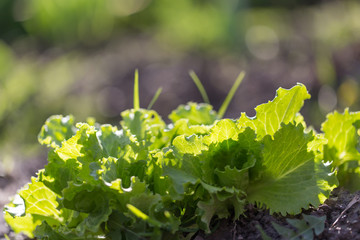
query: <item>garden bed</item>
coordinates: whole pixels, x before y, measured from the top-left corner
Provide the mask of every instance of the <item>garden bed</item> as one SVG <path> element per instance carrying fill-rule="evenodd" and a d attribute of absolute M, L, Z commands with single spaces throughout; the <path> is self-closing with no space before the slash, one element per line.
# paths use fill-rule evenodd
<path fill-rule="evenodd" d="M 360 192 L 352 193 L 342 188 L 337 188 L 332 193 L 329 199 L 317 209 L 311 208 L 307 210 L 303 211 L 303 213 L 319 217 L 326 216 L 325 227 L 323 232 L 319 235 L 315 237 L 315 239 L 338 240 L 359 239 L 360 229 L 360 206 L 359 201 L 353 201 L 360 198 Z M 215 231 L 211 235 L 206 235 L 201 232 L 193 240 L 201 240 L 205 239 L 210 240 L 226 240 L 231 239 L 235 240 L 246 239 L 262 239 L 262 236 L 257 226 L 261 226 L 264 232 L 272 239 L 282 239 L 278 232 L 272 227 L 272 222 L 288 227 L 290 226 L 286 221 L 286 217 L 279 215 L 270 215 L 268 210 L 259 209 L 252 205 L 248 205 L 245 214 L 235 221 L 223 220 L 218 223 Z M 295 216 L 291 216 L 292 219 L 301 219 L 301 214 Z M 337 220 L 337 224 L 333 225 Z"/>
<path fill-rule="evenodd" d="M 154 110 L 140 108 L 137 71 L 134 88 L 134 108 L 121 113 L 122 119 L 120 128 L 106 124 L 101 125 L 90 119 L 85 123 L 75 123 L 73 116 L 56 115 L 47 119 L 38 136 L 39 143 L 49 148 L 48 164 L 33 177 L 27 188 L 23 188 L 12 202 L 5 206 L 5 220 L 18 232 L 41 239 L 133 239 L 182 239 L 182 235 L 189 239 L 311 239 L 316 238 L 325 239 L 356 238 L 358 222 L 358 204 L 360 196 L 346 192 L 341 187 L 354 187 L 358 178 L 358 152 L 356 148 L 360 115 L 346 110 L 342 113 L 332 112 L 322 126 L 322 134 L 310 129 L 299 112 L 305 100 L 310 98 L 305 86 L 300 83 L 290 89 L 279 88 L 274 99 L 255 108 L 256 117 L 250 118 L 244 113 L 237 119 L 222 118 L 243 77 L 241 73 L 217 113 L 209 103 L 181 105 L 168 116 L 172 123 L 167 125 Z M 206 103 L 207 97 L 195 75 L 194 79 Z"/>
<path fill-rule="evenodd" d="M 316 216 L 326 216 L 325 227 L 324 231 L 314 239 L 340 240 L 359 239 L 360 229 L 360 205 L 358 200 L 350 206 L 349 205 L 353 200 L 360 197 L 360 192 L 353 193 L 341 188 L 336 188 L 332 193 L 329 199 L 317 209 L 312 208 L 308 210 L 304 211 L 304 213 Z M 214 228 L 212 233 L 207 235 L 201 231 L 194 235 L 193 240 L 231 240 L 254 239 L 262 239 L 261 233 L 257 226 L 261 226 L 265 233 L 272 239 L 282 239 L 273 227 L 271 221 L 288 227 L 285 217 L 278 215 L 270 215 L 268 210 L 259 209 L 252 205 L 248 205 L 244 214 L 237 221 L 227 220 L 223 220 L 212 223 Z M 5 240 L 4 234 L 6 233 L 13 240 L 25 240 L 29 239 L 22 235 L 15 235 L 5 224 L 1 218 L 0 225 L 0 239 Z M 4 191 L 1 193 L 9 197 L 13 195 L 13 191 Z M 14 182 L 1 178 L 2 183 L 9 181 L 11 186 Z M 301 218 L 300 214 L 291 218 Z M 338 220 L 336 225 L 331 227 L 336 220 Z"/>

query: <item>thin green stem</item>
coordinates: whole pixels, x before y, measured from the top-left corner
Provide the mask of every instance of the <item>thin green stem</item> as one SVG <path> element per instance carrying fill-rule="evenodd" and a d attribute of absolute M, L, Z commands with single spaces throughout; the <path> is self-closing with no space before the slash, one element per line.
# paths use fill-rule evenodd
<path fill-rule="evenodd" d="M 204 87 L 196 74 L 192 69 L 189 73 L 190 76 L 197 87 L 202 97 L 204 102 L 208 104 L 210 104 L 210 102 L 208 96 Z"/>
<path fill-rule="evenodd" d="M 157 100 L 162 91 L 162 88 L 159 88 L 156 92 L 154 96 L 148 106 L 147 108 L 149 111 Z"/>
<path fill-rule="evenodd" d="M 243 80 L 245 76 L 245 73 L 243 72 L 241 72 L 238 76 L 236 80 L 233 85 L 224 101 L 219 110 L 218 115 L 220 119 L 223 118 L 224 115 L 228 107 L 236 92 L 238 88 Z"/>
<path fill-rule="evenodd" d="M 140 108 L 139 91 L 139 76 L 138 69 L 135 70 L 134 85 L 134 94 L 133 99 L 134 109 L 137 110 Z"/>

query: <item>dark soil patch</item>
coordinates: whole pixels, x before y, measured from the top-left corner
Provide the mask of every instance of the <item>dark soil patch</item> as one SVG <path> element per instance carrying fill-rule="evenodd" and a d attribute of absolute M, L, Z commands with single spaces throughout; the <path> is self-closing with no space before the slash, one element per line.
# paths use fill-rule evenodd
<path fill-rule="evenodd" d="M 340 239 L 360 239 L 360 206 L 359 202 L 360 192 L 357 192 L 351 195 L 348 191 L 341 189 L 336 189 L 332 194 L 332 195 L 319 209 L 314 212 L 317 213 L 326 215 L 326 221 L 325 230 L 319 237 L 319 239 L 327 239 L 331 240 Z"/>

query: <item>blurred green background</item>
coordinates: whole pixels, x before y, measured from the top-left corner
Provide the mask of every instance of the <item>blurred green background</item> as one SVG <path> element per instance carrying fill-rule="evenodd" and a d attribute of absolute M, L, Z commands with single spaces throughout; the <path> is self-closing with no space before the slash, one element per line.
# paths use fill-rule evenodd
<path fill-rule="evenodd" d="M 88 116 L 94 117 L 101 123 L 117 124 L 120 120 L 120 112 L 132 106 L 132 89 L 134 70 L 139 68 L 141 105 L 145 108 L 158 88 L 162 87 L 163 91 L 153 108 L 166 119 L 168 114 L 180 104 L 190 101 L 201 101 L 201 97 L 188 74 L 188 70 L 194 70 L 203 82 L 214 107 L 218 109 L 239 72 L 245 70 L 247 75 L 229 108 L 226 117 L 238 117 L 242 111 L 254 116 L 254 106 L 272 99 L 278 86 L 288 88 L 299 82 L 305 83 L 312 96 L 311 102 L 307 102 L 303 112 L 307 121 L 318 130 L 327 112 L 337 109 L 341 111 L 347 106 L 354 111 L 359 110 L 360 52 L 360 1 L 353 0 L 286 0 L 276 1 L 254 0 L 184 0 L 178 1 L 156 0 L 0 0 L 0 174 L 2 178 L 15 175 L 17 163 L 33 165 L 30 161 L 44 163 L 46 150 L 38 146 L 36 137 L 46 118 L 53 114 L 73 114 L 78 121 L 85 121 Z"/>

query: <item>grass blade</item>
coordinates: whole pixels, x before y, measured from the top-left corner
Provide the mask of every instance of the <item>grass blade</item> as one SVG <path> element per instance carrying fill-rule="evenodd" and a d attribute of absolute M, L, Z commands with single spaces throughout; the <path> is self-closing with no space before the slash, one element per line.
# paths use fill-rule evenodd
<path fill-rule="evenodd" d="M 134 109 L 137 110 L 140 108 L 139 91 L 139 78 L 138 69 L 135 70 L 134 85 L 134 94 L 133 99 Z"/>
<path fill-rule="evenodd" d="M 190 76 L 197 87 L 202 97 L 204 102 L 208 104 L 210 104 L 210 102 L 207 94 L 205 89 L 202 84 L 195 72 L 192 69 L 189 73 Z"/>
<path fill-rule="evenodd" d="M 137 217 L 143 220 L 148 222 L 157 227 L 159 227 L 162 225 L 159 222 L 151 218 L 146 214 L 144 213 L 140 210 L 134 206 L 130 204 L 126 204 L 126 207 Z"/>
<path fill-rule="evenodd" d="M 154 96 L 149 104 L 147 108 L 149 110 L 151 109 L 153 105 L 157 100 L 162 91 L 162 88 L 159 88 L 156 92 Z"/>
<path fill-rule="evenodd" d="M 232 87 L 229 92 L 223 103 L 220 108 L 218 114 L 220 119 L 221 118 L 224 116 L 224 115 L 228 107 L 236 92 L 239 86 L 243 80 L 245 76 L 245 73 L 243 72 L 241 72 L 238 76 Z"/>

